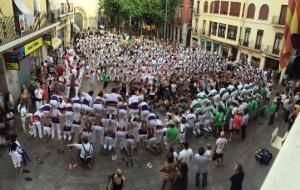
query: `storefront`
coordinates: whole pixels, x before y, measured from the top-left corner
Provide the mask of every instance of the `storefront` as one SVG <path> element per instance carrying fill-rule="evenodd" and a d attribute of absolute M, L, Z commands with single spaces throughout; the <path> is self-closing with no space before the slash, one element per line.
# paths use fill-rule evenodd
<path fill-rule="evenodd" d="M 5 68 L 8 70 L 17 70 L 18 84 L 21 88 L 22 85 L 28 86 L 28 80 L 30 79 L 31 73 L 41 68 L 41 65 L 43 61 L 46 57 L 48 52 L 48 50 L 47 46 L 52 46 L 51 35 L 47 34 L 44 35 L 39 37 L 25 44 L 13 49 L 13 50 L 9 52 L 13 52 L 17 54 L 18 55 L 19 69 L 11 69 L 7 67 Z"/>

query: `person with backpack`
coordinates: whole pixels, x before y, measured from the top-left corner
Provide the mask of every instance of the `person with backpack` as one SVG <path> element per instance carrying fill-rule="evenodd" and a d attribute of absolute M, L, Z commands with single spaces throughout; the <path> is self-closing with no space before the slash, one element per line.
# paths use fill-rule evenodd
<path fill-rule="evenodd" d="M 76 143 L 72 144 L 69 144 L 68 147 L 74 147 L 80 150 L 80 159 L 89 169 L 91 168 L 91 164 L 93 152 L 93 147 L 91 143 L 89 143 L 88 139 L 86 136 L 81 139 L 81 143 L 80 144 Z"/>

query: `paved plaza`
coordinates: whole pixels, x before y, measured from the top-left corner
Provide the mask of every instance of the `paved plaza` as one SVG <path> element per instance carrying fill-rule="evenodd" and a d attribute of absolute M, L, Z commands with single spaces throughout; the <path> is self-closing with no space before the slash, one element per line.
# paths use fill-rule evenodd
<path fill-rule="evenodd" d="M 62 142 L 33 139 L 19 133 L 19 140 L 22 146 L 26 149 L 32 160 L 27 169 L 31 170 L 29 174 L 25 173 L 15 176 L 14 172 L 7 148 L 1 146 L 0 153 L 0 189 L 19 190 L 78 190 L 85 189 L 94 190 L 105 189 L 106 180 L 108 175 L 112 173 L 117 168 L 122 168 L 126 179 L 124 190 L 159 190 L 161 185 L 161 174 L 159 171 L 166 157 L 166 150 L 159 155 L 154 155 L 143 148 L 141 148 L 133 154 L 134 167 L 127 167 L 123 160 L 124 156 L 117 152 L 117 160 L 113 161 L 111 155 L 105 155 L 96 145 L 96 157 L 92 169 L 88 170 L 80 166 L 72 170 L 68 170 L 69 159 L 73 158 L 78 161 L 78 151 L 76 150 L 69 152 L 66 147 Z M 227 152 L 225 154 L 225 163 L 223 168 L 216 168 L 214 164 L 210 162 L 210 167 L 208 175 L 208 183 L 207 190 L 218 190 L 229 189 L 230 185 L 229 179 L 232 174 L 235 163 L 240 162 L 244 167 L 245 174 L 244 187 L 245 190 L 254 190 L 259 189 L 265 178 L 274 160 L 267 166 L 259 165 L 254 158 L 255 150 L 261 147 L 268 148 L 275 157 L 278 151 L 272 148 L 270 144 L 271 134 L 275 126 L 279 126 L 281 131 L 285 131 L 284 125 L 276 123 L 272 126 L 267 125 L 267 118 L 259 118 L 257 122 L 248 127 L 246 140 L 239 142 L 233 142 L 229 144 Z M 189 142 L 194 152 L 201 146 L 205 146 L 208 143 L 214 144 L 215 138 L 212 137 L 208 139 L 202 137 L 200 138 L 194 138 Z M 195 170 L 193 162 L 189 169 L 189 190 L 196 190 L 195 183 Z M 63 154 L 56 153 L 59 148 L 65 150 Z M 151 169 L 146 166 L 149 161 L 154 166 Z M 25 181 L 25 177 L 31 177 L 33 181 Z M 44 163 L 38 164 L 38 156 Z M 87 85 L 83 88 L 91 87 Z"/>

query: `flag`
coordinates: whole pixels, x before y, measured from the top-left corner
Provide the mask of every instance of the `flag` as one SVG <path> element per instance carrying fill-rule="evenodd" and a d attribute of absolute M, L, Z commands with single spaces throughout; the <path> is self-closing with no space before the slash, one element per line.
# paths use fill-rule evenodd
<path fill-rule="evenodd" d="M 285 26 L 284 33 L 284 39 L 281 50 L 280 61 L 280 70 L 281 70 L 287 67 L 289 59 L 292 53 L 292 49 L 293 49 L 291 41 L 291 34 L 296 33 L 300 33 L 300 0 L 289 0 L 288 4 L 288 8 L 286 16 Z"/>

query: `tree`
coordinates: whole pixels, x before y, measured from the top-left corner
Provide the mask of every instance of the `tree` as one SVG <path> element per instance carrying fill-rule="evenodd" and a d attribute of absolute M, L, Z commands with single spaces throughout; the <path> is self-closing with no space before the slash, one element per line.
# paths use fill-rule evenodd
<path fill-rule="evenodd" d="M 154 24 L 159 27 L 164 21 L 165 17 L 165 12 L 166 0 L 103 0 L 102 8 L 105 10 L 105 14 L 110 17 L 113 22 L 114 26 L 118 27 L 120 25 L 120 21 L 128 23 L 128 29 L 131 30 L 132 23 L 134 23 L 134 28 L 138 27 L 136 26 L 142 27 L 142 22 L 146 23 L 150 25 Z M 174 18 L 176 6 L 182 1 L 180 0 L 168 0 L 168 11 L 167 22 Z"/>

